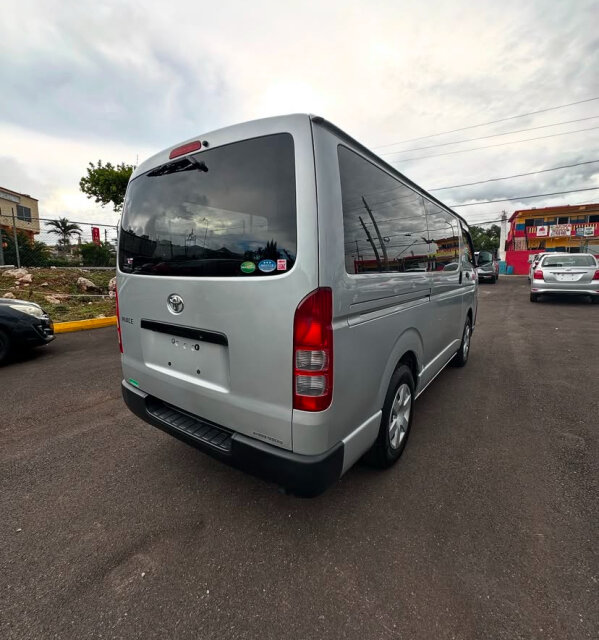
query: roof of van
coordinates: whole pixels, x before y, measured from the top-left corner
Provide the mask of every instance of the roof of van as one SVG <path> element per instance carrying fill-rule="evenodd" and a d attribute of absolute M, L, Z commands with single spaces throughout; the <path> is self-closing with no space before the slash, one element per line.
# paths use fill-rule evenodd
<path fill-rule="evenodd" d="M 229 132 L 235 129 L 241 129 L 260 122 L 279 120 L 284 127 L 284 121 L 292 119 L 302 119 L 309 118 L 314 125 L 322 126 L 341 139 L 348 142 L 366 156 L 371 159 L 430 200 L 449 211 L 461 220 L 464 224 L 468 225 L 465 219 L 447 205 L 439 200 L 424 189 L 412 181 L 390 164 L 378 156 L 372 151 L 335 125 L 322 117 L 310 114 L 299 113 L 267 118 L 240 123 L 209 132 L 197 135 L 163 150 L 142 162 L 134 171 L 130 179 L 132 179 L 156 167 L 169 162 L 169 155 L 172 150 L 192 142 L 209 140 L 215 135 Z"/>

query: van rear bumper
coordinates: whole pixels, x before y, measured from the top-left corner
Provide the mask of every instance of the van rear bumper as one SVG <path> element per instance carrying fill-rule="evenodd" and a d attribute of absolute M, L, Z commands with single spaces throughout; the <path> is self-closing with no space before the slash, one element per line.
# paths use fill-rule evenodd
<path fill-rule="evenodd" d="M 313 497 L 322 493 L 342 475 L 344 448 L 342 441 L 323 454 L 315 455 L 300 455 L 251 438 L 178 409 L 135 388 L 123 380 L 122 391 L 124 400 L 130 410 L 141 419 L 186 443 L 228 464 L 246 472 L 282 486 L 291 493 L 304 497 Z"/>

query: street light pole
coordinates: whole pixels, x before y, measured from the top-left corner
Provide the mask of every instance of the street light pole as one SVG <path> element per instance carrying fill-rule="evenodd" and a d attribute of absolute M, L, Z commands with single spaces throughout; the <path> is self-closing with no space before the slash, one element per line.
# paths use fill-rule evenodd
<path fill-rule="evenodd" d="M 0 266 L 4 266 L 5 262 L 4 263 L 3 244 L 2 233 L 1 220 L 2 216 L 1 209 L 0 210 Z"/>
<path fill-rule="evenodd" d="M 19 251 L 17 234 L 15 218 L 14 207 L 11 207 L 13 226 L 13 233 L 15 249 L 17 268 L 20 268 L 20 258 Z"/>

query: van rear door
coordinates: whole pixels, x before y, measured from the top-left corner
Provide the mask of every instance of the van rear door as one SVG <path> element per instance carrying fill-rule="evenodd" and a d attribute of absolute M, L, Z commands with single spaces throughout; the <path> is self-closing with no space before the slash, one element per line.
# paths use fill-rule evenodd
<path fill-rule="evenodd" d="M 128 187 L 119 240 L 118 286 L 125 380 L 164 402 L 219 425 L 291 450 L 293 320 L 295 309 L 304 296 L 318 286 L 316 204 L 313 150 L 309 117 L 289 116 L 240 125 L 202 136 L 202 149 L 172 160 L 173 148 L 160 154 L 137 169 Z"/>

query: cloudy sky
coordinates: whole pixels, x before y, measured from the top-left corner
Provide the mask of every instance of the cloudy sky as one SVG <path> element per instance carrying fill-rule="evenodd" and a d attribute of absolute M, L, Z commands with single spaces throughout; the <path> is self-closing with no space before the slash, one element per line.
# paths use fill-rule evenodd
<path fill-rule="evenodd" d="M 40 199 L 40 216 L 115 223 L 119 216 L 94 204 L 79 192 L 78 183 L 90 160 L 135 163 L 166 146 L 232 123 L 279 114 L 303 111 L 321 114 L 375 150 L 423 187 L 432 189 L 599 159 L 599 100 L 434 137 L 414 139 L 565 104 L 599 97 L 599 0 L 501 0 L 360 1 L 334 0 L 277 2 L 273 0 L 203 2 L 199 1 L 3 0 L 0 58 L 0 186 L 28 193 Z M 599 162 L 557 171 L 435 192 L 445 203 L 454 204 L 599 186 Z M 496 219 L 502 210 L 599 201 L 599 190 L 545 198 L 457 208 L 471 222 Z"/>

